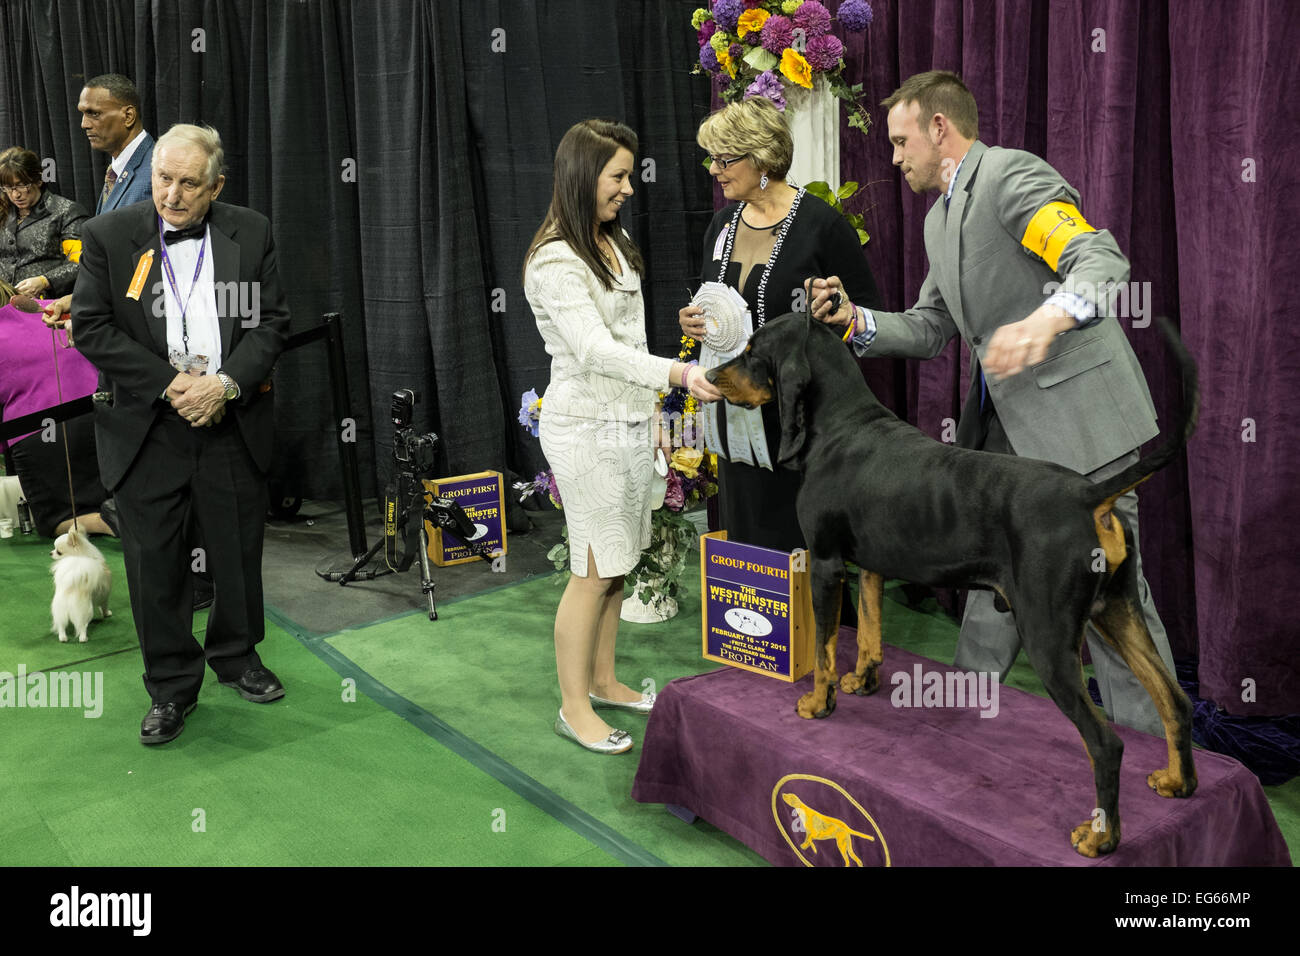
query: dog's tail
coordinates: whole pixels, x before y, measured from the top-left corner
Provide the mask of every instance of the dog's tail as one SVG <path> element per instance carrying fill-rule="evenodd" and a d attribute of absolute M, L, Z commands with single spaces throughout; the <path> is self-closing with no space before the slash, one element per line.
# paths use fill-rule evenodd
<path fill-rule="evenodd" d="M 1179 416 L 1166 432 L 1163 443 L 1148 455 L 1114 476 L 1094 485 L 1091 499 L 1100 503 L 1099 511 L 1108 510 L 1114 500 L 1134 487 L 1168 464 L 1186 445 L 1195 429 L 1199 412 L 1199 393 L 1197 364 L 1185 347 L 1176 329 L 1168 319 L 1162 316 L 1156 319 L 1167 346 L 1177 361 L 1181 372 L 1183 395 Z"/>

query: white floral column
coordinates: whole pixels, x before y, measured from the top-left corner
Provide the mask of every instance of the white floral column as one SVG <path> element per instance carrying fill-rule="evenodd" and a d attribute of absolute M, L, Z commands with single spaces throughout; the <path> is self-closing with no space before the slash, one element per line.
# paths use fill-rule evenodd
<path fill-rule="evenodd" d="M 794 144 L 793 162 L 788 177 L 789 181 L 799 186 L 815 181 L 826 181 L 834 192 L 840 184 L 839 104 L 825 80 L 818 77 L 811 91 L 787 85 L 787 106 L 785 117 L 790 128 Z"/>

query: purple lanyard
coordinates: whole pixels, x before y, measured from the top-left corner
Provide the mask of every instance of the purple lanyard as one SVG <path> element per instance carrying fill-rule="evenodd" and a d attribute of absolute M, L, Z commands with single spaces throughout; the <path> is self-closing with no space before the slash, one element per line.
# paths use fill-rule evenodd
<path fill-rule="evenodd" d="M 163 236 L 163 219 L 158 216 L 159 236 L 163 269 L 173 294 L 175 300 L 181 307 L 183 349 L 188 356 L 189 352 L 186 316 L 189 302 L 197 283 L 205 257 L 207 235 L 205 230 L 193 278 L 184 302 L 182 302 L 176 282 L 174 271 L 167 252 L 167 244 Z"/>

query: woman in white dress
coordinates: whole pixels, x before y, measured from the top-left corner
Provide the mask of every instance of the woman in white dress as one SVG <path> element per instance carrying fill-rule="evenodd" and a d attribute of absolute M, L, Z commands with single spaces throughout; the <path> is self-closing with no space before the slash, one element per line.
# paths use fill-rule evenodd
<path fill-rule="evenodd" d="M 626 125 L 606 121 L 585 120 L 570 128 L 556 150 L 552 203 L 525 259 L 524 288 L 553 366 L 540 417 L 540 442 L 558 483 L 568 527 L 572 574 L 560 602 L 555 627 L 557 668 L 562 700 L 554 731 L 597 753 L 621 753 L 634 743 L 626 732 L 612 728 L 592 709 L 594 704 L 648 713 L 655 694 L 635 691 L 615 678 L 614 652 L 626 574 L 632 570 L 649 541 L 654 439 L 651 434 L 657 391 L 682 384 L 703 402 L 721 398 L 699 367 L 648 354 L 640 279 L 645 267 L 638 249 L 618 224 L 619 210 L 631 195 L 637 137 Z"/>

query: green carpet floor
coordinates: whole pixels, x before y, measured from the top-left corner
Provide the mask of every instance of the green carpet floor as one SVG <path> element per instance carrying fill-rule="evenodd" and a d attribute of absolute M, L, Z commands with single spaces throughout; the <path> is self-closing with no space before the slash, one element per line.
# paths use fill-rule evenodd
<path fill-rule="evenodd" d="M 117 541 L 102 545 L 115 574 L 113 619 L 93 623 L 89 644 L 59 644 L 49 630 L 48 543 L 21 537 L 0 541 L 0 669 L 102 673 L 103 716 L 88 720 L 79 709 L 0 708 L 0 863 L 12 865 L 766 865 L 760 857 L 704 821 L 689 826 L 655 805 L 636 804 L 629 796 L 639 751 L 606 759 L 589 754 L 551 732 L 558 704 L 551 628 L 561 589 L 552 578 L 538 578 L 441 605 L 437 623 L 418 611 L 331 635 L 309 634 L 271 608 L 263 656 L 290 688 L 287 698 L 269 705 L 251 705 L 210 678 L 181 738 L 161 748 L 142 748 L 136 734 L 147 704 Z M 632 687 L 713 669 L 700 655 L 699 604 L 693 587 L 683 596 L 681 615 L 661 625 L 622 625 L 619 647 L 620 677 Z M 908 609 L 892 590 L 884 608 L 887 642 L 940 661 L 951 661 L 957 627 L 934 608 Z M 1294 855 L 1300 846 L 1300 780 L 1265 790 Z M 1022 656 L 1008 683 L 1039 694 L 1044 691 Z M 612 711 L 616 723 L 641 739 L 647 718 Z"/>
<path fill-rule="evenodd" d="M 285 699 L 268 705 L 250 704 L 209 678 L 181 737 L 163 747 L 145 748 L 138 741 L 138 725 L 147 707 L 117 542 L 102 547 L 116 575 L 112 620 L 92 626 L 89 644 L 59 644 L 49 631 L 46 544 L 18 537 L 0 542 L 0 671 L 49 670 L 102 673 L 104 710 L 98 719 L 72 709 L 0 708 L 0 863 L 11 865 L 615 865 L 620 861 L 431 738 L 402 717 L 361 694 L 348 703 L 342 677 L 280 628 L 271 627 L 261 652 L 290 689 Z"/>

